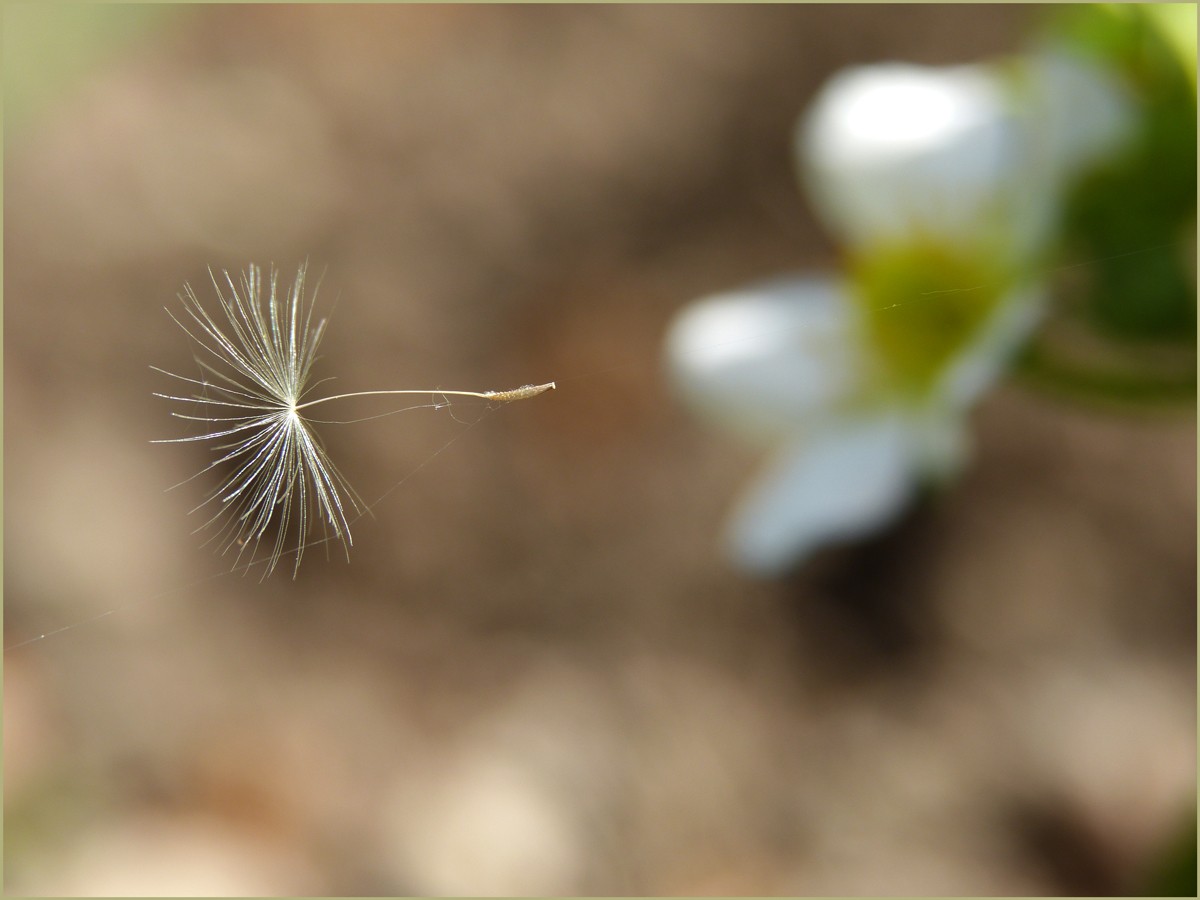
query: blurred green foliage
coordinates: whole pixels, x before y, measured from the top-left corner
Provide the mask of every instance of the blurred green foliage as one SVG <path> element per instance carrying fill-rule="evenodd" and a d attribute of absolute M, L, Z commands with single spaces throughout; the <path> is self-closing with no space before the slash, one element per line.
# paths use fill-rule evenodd
<path fill-rule="evenodd" d="M 1169 400 L 1195 397 L 1197 125 L 1195 5 L 1085 5 L 1057 11 L 1044 25 L 1047 38 L 1116 72 L 1132 92 L 1135 119 L 1133 135 L 1123 150 L 1083 175 L 1068 194 L 1054 267 L 1057 318 L 1078 318 L 1095 333 L 1085 353 L 1060 341 L 1063 334 L 1079 334 L 1078 328 L 1052 329 L 1027 355 L 1025 369 L 1069 389 L 1116 400 Z M 1108 342 L 1107 353 L 1095 352 L 1102 342 Z"/>
<path fill-rule="evenodd" d="M 1185 897 L 1197 897 L 1197 845 L 1198 837 L 1196 817 L 1194 811 L 1187 825 L 1181 829 L 1174 841 L 1152 867 L 1142 887 L 1140 896 Z"/>
<path fill-rule="evenodd" d="M 1061 19 L 1062 40 L 1116 69 L 1134 89 L 1138 110 L 1137 130 L 1128 149 L 1081 180 L 1069 196 L 1062 237 L 1066 254 L 1093 260 L 1094 272 L 1088 283 L 1087 309 L 1096 326 L 1123 337 L 1195 339 L 1196 312 L 1194 274 L 1183 251 L 1189 244 L 1194 254 L 1197 179 L 1197 114 L 1194 75 L 1195 61 L 1186 66 L 1157 19 L 1138 6 L 1110 7 L 1084 6 Z"/>
<path fill-rule="evenodd" d="M 76 85 L 99 62 L 115 54 L 147 29 L 177 15 L 187 8 L 148 4 L 44 3 L 27 2 L 4 4 L 3 64 L 5 125 L 9 130 L 23 127 L 33 115 Z"/>

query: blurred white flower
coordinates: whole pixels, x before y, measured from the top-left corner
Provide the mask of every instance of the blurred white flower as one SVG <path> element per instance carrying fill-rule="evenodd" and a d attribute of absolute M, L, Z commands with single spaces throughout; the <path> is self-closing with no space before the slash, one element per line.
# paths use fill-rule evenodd
<path fill-rule="evenodd" d="M 796 126 L 795 142 L 806 193 L 828 226 L 850 243 L 866 246 L 928 229 L 954 240 L 979 240 L 979 231 L 995 219 L 1005 198 L 997 188 L 1000 181 L 1011 178 L 1018 143 L 1014 116 L 1006 107 L 1003 86 L 983 67 L 931 68 L 905 64 L 886 64 L 845 70 L 834 77 L 817 96 L 809 112 Z"/>
<path fill-rule="evenodd" d="M 675 321 L 668 336 L 667 353 L 672 378 L 687 401 L 701 413 L 744 434 L 779 445 L 772 460 L 739 502 L 728 528 L 728 545 L 737 564 L 764 577 L 781 573 L 827 542 L 857 537 L 888 524 L 907 506 L 921 480 L 945 480 L 962 466 L 966 446 L 965 413 L 1002 372 L 1009 357 L 1035 324 L 1039 310 L 1037 295 L 1015 291 L 1005 298 L 973 340 L 945 364 L 922 396 L 908 397 L 889 391 L 881 360 L 872 354 L 864 317 L 849 297 L 849 283 L 807 276 L 779 279 L 703 300 L 688 307 Z"/>
<path fill-rule="evenodd" d="M 795 149 L 806 192 L 825 222 L 845 240 L 863 250 L 925 232 L 951 244 L 992 247 L 993 252 L 1028 253 L 1042 247 L 1054 225 L 1060 195 L 1072 175 L 1115 149 L 1133 126 L 1130 99 L 1116 77 L 1090 62 L 1047 48 L 1008 67 L 976 65 L 939 68 L 896 63 L 845 69 L 824 87 L 795 129 Z"/>
<path fill-rule="evenodd" d="M 728 529 L 728 545 L 737 564 L 758 575 L 779 575 L 828 542 L 856 538 L 888 524 L 906 507 L 923 481 L 943 481 L 958 471 L 966 458 L 966 413 L 995 381 L 1038 321 L 1044 298 L 1033 273 L 1038 252 L 1052 235 L 1064 179 L 1117 144 L 1126 116 L 1120 91 L 1078 62 L 1042 55 L 1023 67 L 962 66 L 942 69 L 896 64 L 857 68 L 835 75 L 796 128 L 798 162 L 817 211 L 846 244 L 849 272 L 845 277 L 783 277 L 701 300 L 680 312 L 667 337 L 668 367 L 678 390 L 691 406 L 715 421 L 777 447 L 773 460 L 737 505 Z"/>

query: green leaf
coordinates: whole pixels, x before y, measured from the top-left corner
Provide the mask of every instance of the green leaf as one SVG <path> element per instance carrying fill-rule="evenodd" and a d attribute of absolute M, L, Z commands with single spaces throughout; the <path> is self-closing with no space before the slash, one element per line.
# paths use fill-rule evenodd
<path fill-rule="evenodd" d="M 1066 299 L 1098 329 L 1110 336 L 1131 341 L 1170 340 L 1194 344 L 1196 329 L 1195 237 L 1197 178 L 1197 122 L 1194 47 L 1191 66 L 1181 64 L 1180 41 L 1162 27 L 1162 19 L 1140 7 L 1084 6 L 1070 10 L 1050 29 L 1070 46 L 1088 53 L 1122 74 L 1133 90 L 1138 116 L 1136 132 L 1125 151 L 1084 176 L 1068 193 L 1056 267 L 1082 269 L 1085 275 Z"/>
<path fill-rule="evenodd" d="M 1115 345 L 1077 334 L 1073 337 L 1062 335 L 1061 324 L 1052 321 L 1025 350 L 1017 362 L 1017 373 L 1029 384 L 1079 400 L 1126 407 L 1163 407 L 1194 408 L 1196 397 L 1196 359 L 1194 351 L 1156 346 L 1132 348 L 1119 344 Z"/>

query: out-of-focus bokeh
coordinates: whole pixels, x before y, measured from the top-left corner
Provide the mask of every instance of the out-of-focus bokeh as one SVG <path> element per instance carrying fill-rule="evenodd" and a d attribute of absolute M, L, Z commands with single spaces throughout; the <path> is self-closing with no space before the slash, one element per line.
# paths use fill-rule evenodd
<path fill-rule="evenodd" d="M 821 553 L 793 575 L 763 582 L 739 574 L 716 552 L 724 516 L 761 454 L 704 427 L 682 408 L 663 380 L 662 339 L 669 320 L 692 299 L 781 271 L 835 267 L 839 250 L 806 206 L 791 160 L 794 123 L 827 80 L 846 66 L 894 60 L 941 66 L 1016 53 L 1048 9 L 1017 6 L 524 7 L 360 6 L 26 7 L 5 8 L 5 890 L 59 895 L 680 894 L 1126 894 L 1145 886 L 1195 814 L 1196 432 L 1192 410 L 1136 403 L 1109 407 L 1012 384 L 989 394 L 972 414 L 975 459 L 955 485 L 878 537 Z M 166 313 L 185 281 L 210 298 L 207 270 L 276 262 L 286 275 L 305 259 L 322 278 L 318 302 L 332 316 L 318 372 L 341 391 L 393 388 L 500 389 L 557 379 L 559 391 L 494 410 L 465 403 L 321 429 L 330 452 L 375 513 L 355 524 L 351 560 L 310 551 L 296 579 L 231 576 L 186 515 L 211 487 L 202 477 L 167 491 L 209 463 L 207 447 L 149 443 L 182 432 L 153 391 L 170 387 L 150 366 L 189 371 L 192 349 Z M 345 419 L 387 411 L 363 399 L 346 406 Z"/>

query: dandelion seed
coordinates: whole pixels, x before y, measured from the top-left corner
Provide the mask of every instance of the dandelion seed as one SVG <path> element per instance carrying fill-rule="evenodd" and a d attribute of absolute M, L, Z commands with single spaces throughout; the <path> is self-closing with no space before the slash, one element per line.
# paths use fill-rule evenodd
<path fill-rule="evenodd" d="M 510 391 L 376 390 L 305 399 L 320 382 L 310 383 L 312 369 L 327 320 L 314 318 L 315 295 L 305 296 L 306 264 L 300 267 L 290 292 L 279 291 L 277 270 L 271 269 L 265 291 L 261 268 L 252 264 L 236 284 L 229 272 L 222 272 L 224 285 L 210 269 L 220 311 L 211 314 L 188 285 L 181 296 L 183 316 L 167 313 L 204 352 L 196 357 L 201 377 L 191 378 L 151 366 L 155 370 L 196 388 L 190 397 L 155 392 L 156 396 L 184 405 L 171 413 L 177 418 L 205 423 L 206 433 L 156 443 L 212 441 L 215 458 L 196 476 L 224 467 L 229 474 L 192 513 L 206 508 L 211 515 L 197 530 L 216 529 L 208 543 L 216 542 L 223 554 L 236 549 L 235 569 L 249 551 L 251 564 L 264 561 L 266 578 L 286 553 L 295 552 L 294 578 L 306 547 L 312 544 L 319 527 L 322 542 L 340 541 L 348 557 L 352 539 L 349 525 L 369 508 L 332 461 L 304 410 L 317 404 L 350 397 L 414 394 L 443 398 L 434 408 L 449 406 L 448 396 L 474 397 L 500 403 L 529 398 L 555 387 L 554 383 L 527 385 Z M 265 540 L 268 554 L 260 560 L 254 558 Z"/>

